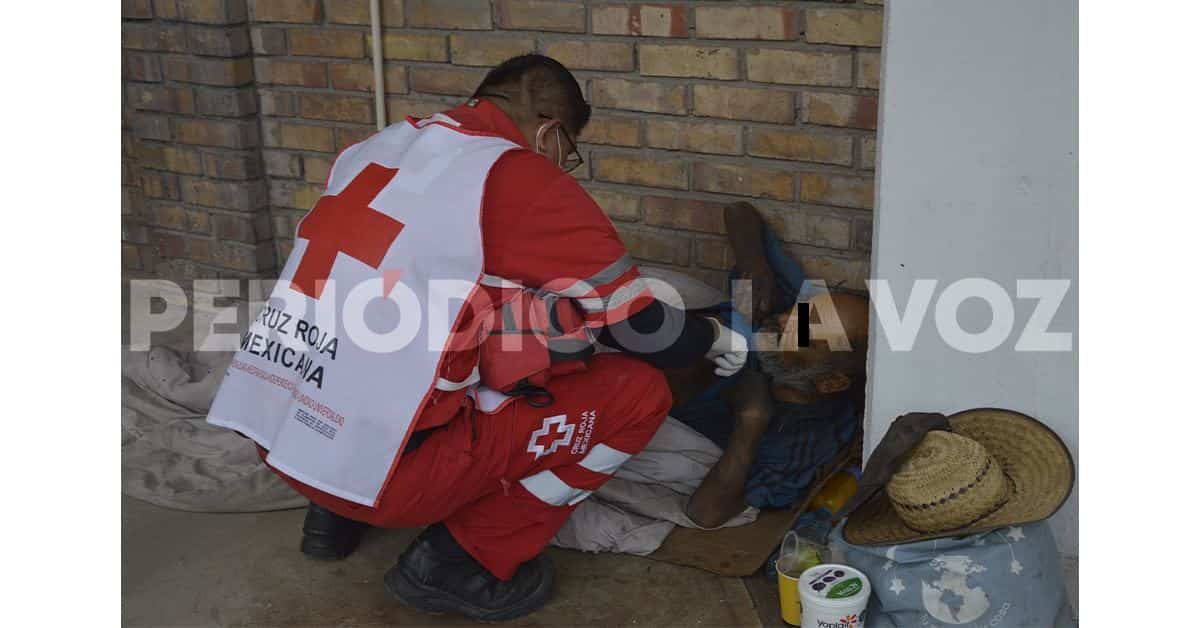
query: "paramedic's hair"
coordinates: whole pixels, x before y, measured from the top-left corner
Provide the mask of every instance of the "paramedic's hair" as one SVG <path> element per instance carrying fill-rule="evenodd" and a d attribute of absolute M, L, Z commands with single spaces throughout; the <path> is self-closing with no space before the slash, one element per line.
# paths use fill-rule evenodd
<path fill-rule="evenodd" d="M 476 89 L 473 97 L 477 98 L 489 91 L 499 88 L 517 85 L 527 73 L 536 73 L 533 78 L 548 90 L 554 103 L 560 107 L 565 117 L 563 121 L 576 133 L 580 132 L 587 124 L 590 118 L 591 108 L 585 101 L 579 84 L 570 72 L 559 62 L 547 56 L 535 54 L 527 54 L 508 59 L 491 70 Z"/>

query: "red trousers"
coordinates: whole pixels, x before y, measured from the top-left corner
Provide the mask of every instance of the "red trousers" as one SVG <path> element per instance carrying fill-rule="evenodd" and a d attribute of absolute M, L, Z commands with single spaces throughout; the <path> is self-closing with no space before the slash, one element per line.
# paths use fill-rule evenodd
<path fill-rule="evenodd" d="M 541 552 L 578 504 L 604 483 L 624 460 L 643 449 L 664 420 L 673 399 L 662 372 L 635 358 L 619 354 L 599 354 L 592 359 L 587 370 L 553 379 L 547 388 L 555 400 L 550 406 L 537 408 L 518 398 L 494 415 L 476 411 L 472 419 L 465 410 L 445 426 L 438 428 L 416 449 L 402 455 L 375 508 L 352 503 L 283 476 L 299 492 L 317 504 L 343 516 L 385 528 L 418 527 L 442 521 L 458 542 L 496 577 L 510 579 L 519 565 Z"/>

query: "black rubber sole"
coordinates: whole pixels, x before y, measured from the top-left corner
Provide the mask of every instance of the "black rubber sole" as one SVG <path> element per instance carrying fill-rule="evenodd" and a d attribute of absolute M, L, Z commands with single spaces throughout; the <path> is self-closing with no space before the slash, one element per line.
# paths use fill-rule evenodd
<path fill-rule="evenodd" d="M 529 614 L 541 608 L 549 599 L 553 590 L 554 570 L 552 561 L 544 555 L 540 555 L 534 560 L 543 561 L 545 576 L 534 593 L 520 604 L 509 608 L 492 610 L 478 607 L 445 591 L 428 586 L 410 579 L 398 565 L 392 567 L 385 575 L 385 587 L 396 599 L 409 606 L 430 613 L 457 613 L 478 621 L 493 622 L 512 620 Z"/>
<path fill-rule="evenodd" d="M 303 537 L 300 548 L 301 553 L 310 558 L 325 561 L 333 561 L 342 560 L 348 557 L 353 551 L 354 547 L 346 548 L 338 548 L 324 542 L 314 540 L 308 537 Z"/>

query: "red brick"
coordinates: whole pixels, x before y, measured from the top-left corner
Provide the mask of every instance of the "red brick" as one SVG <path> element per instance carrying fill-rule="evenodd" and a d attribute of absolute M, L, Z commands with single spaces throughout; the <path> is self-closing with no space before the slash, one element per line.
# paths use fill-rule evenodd
<path fill-rule="evenodd" d="M 743 153 L 741 128 L 739 125 L 686 120 L 647 119 L 646 146 L 674 150 L 684 150 L 693 152 L 722 154 L 739 154 Z"/>
<path fill-rule="evenodd" d="M 687 190 L 687 162 L 682 160 L 617 154 L 606 154 L 593 157 L 593 171 L 596 179 L 600 181 Z"/>
<path fill-rule="evenodd" d="M 221 240 L 240 242 L 252 244 L 258 241 L 254 220 L 245 216 L 224 214 L 218 214 L 213 217 L 213 222 L 215 226 L 215 237 Z"/>
<path fill-rule="evenodd" d="M 246 21 L 245 0 L 177 0 L 181 19 L 189 22 L 215 24 L 238 24 Z"/>
<path fill-rule="evenodd" d="M 588 125 L 578 139 L 579 142 L 588 143 L 636 147 L 640 145 L 640 120 L 633 118 L 598 116 L 593 116 Z"/>
<path fill-rule="evenodd" d="M 122 269 L 129 270 L 141 270 L 141 266 L 140 255 L 137 246 L 130 244 L 122 244 Z"/>
<path fill-rule="evenodd" d="M 275 263 L 274 248 L 270 241 L 251 246 L 247 244 L 213 241 L 212 246 L 212 252 L 211 263 L 218 266 L 246 272 L 256 272 L 272 268 Z"/>
<path fill-rule="evenodd" d="M 844 176 L 822 173 L 800 173 L 800 200 L 804 202 L 836 206 L 851 207 L 861 209 L 871 209 L 874 201 L 874 182 L 872 178 Z"/>
<path fill-rule="evenodd" d="M 738 56 L 737 51 L 732 48 L 675 45 L 660 45 L 642 44 L 639 48 L 639 69 L 642 76 L 691 77 L 717 79 L 735 79 L 739 77 Z"/>
<path fill-rule="evenodd" d="M 334 151 L 333 129 L 328 127 L 266 120 L 263 124 L 263 135 L 265 145 L 273 147 L 286 148 L 324 152 L 330 152 Z"/>
<path fill-rule="evenodd" d="M 364 37 L 363 33 L 357 31 L 326 29 L 321 30 L 303 29 L 291 29 L 286 32 L 290 53 L 299 56 L 312 56 L 357 58 L 365 56 Z"/>
<path fill-rule="evenodd" d="M 173 134 L 176 141 L 185 144 L 234 148 L 249 148 L 257 145 L 257 133 L 254 122 L 192 118 L 190 119 L 177 119 L 173 121 Z"/>
<path fill-rule="evenodd" d="M 187 249 L 185 237 L 168 233 L 156 232 L 153 237 L 154 243 L 157 250 L 157 254 L 162 257 L 181 257 L 185 255 Z"/>
<path fill-rule="evenodd" d="M 374 87 L 373 68 L 370 63 L 331 63 L 328 67 L 330 82 L 331 86 L 335 89 L 359 91 L 373 91 Z M 384 73 L 384 83 L 386 93 L 402 94 L 407 92 L 407 72 L 405 66 L 385 66 Z"/>
<path fill-rule="evenodd" d="M 593 6 L 591 10 L 592 33 L 597 34 L 666 37 L 688 37 L 687 6 L 635 5 L 628 6 L 618 5 L 606 6 Z"/>
<path fill-rule="evenodd" d="M 272 206 L 308 210 L 312 208 L 323 193 L 323 186 L 305 182 L 282 180 L 273 180 L 271 184 L 270 198 Z"/>
<path fill-rule="evenodd" d="M 876 129 L 877 123 L 878 97 L 847 94 L 819 93 L 804 93 L 803 98 L 803 121 L 811 124 L 868 129 Z"/>
<path fill-rule="evenodd" d="M 749 153 L 756 156 L 799 161 L 834 164 L 848 166 L 852 165 L 853 145 L 853 137 L 812 133 L 804 131 L 762 128 L 751 128 L 749 143 Z"/>
<path fill-rule="evenodd" d="M 369 0 L 334 0 L 325 3 L 326 20 L 331 23 L 344 24 L 369 25 L 370 21 Z M 386 27 L 404 27 L 404 0 L 380 0 L 381 24 Z"/>
<path fill-rule="evenodd" d="M 187 48 L 185 32 L 182 26 L 157 23 L 138 23 L 124 22 L 122 26 L 122 48 L 163 52 L 186 52 Z"/>
<path fill-rule="evenodd" d="M 326 66 L 325 62 L 311 62 L 261 58 L 255 60 L 255 69 L 258 82 L 265 84 L 286 85 L 309 87 L 326 87 L 327 83 Z"/>
<path fill-rule="evenodd" d="M 174 20 L 178 19 L 180 15 L 176 0 L 153 0 L 155 16 L 161 19 Z"/>
<path fill-rule="evenodd" d="M 795 105 L 792 94 L 778 90 L 757 89 L 711 85 L 694 85 L 693 90 L 693 109 L 696 115 L 714 117 L 751 120 L 780 123 L 792 123 L 795 118 Z"/>
<path fill-rule="evenodd" d="M 722 39 L 792 40 L 798 37 L 797 23 L 798 17 L 794 11 L 780 7 L 756 6 L 758 7 L 699 7 L 695 9 L 696 33 L 698 38 Z"/>
<path fill-rule="evenodd" d="M 198 114 L 231 117 L 239 117 L 251 115 L 257 112 L 257 100 L 253 88 L 227 89 L 200 87 L 195 89 L 195 98 L 196 110 Z"/>
<path fill-rule="evenodd" d="M 236 87 L 254 82 L 254 69 L 250 58 L 230 59 L 191 57 L 166 58 L 164 65 L 164 75 L 169 80 L 207 85 Z"/>
<path fill-rule="evenodd" d="M 171 145 L 148 142 L 140 142 L 138 153 L 138 160 L 141 166 L 186 174 L 200 174 L 203 170 L 201 156 L 196 149 Z"/>
<path fill-rule="evenodd" d="M 322 19 L 322 8 L 320 0 L 249 0 L 250 17 L 253 21 L 262 22 L 314 23 L 320 23 Z M 335 5 L 346 0 L 336 0 L 330 4 Z"/>
<path fill-rule="evenodd" d="M 618 231 L 622 241 L 631 255 L 637 258 L 681 266 L 687 266 L 690 261 L 690 236 L 678 233 L 633 229 L 618 224 Z"/>
<path fill-rule="evenodd" d="M 260 182 L 217 181 L 203 178 L 185 176 L 180 178 L 180 185 L 183 201 L 191 204 L 245 211 L 253 210 L 261 206 L 264 200 Z"/>
<path fill-rule="evenodd" d="M 879 52 L 871 52 L 860 50 L 857 53 L 856 80 L 855 85 L 860 88 L 879 89 L 880 83 L 880 70 L 881 56 Z"/>
<path fill-rule="evenodd" d="M 210 178 L 244 180 L 258 178 L 260 172 L 259 161 L 254 157 L 245 153 L 205 153 L 203 157 L 204 165 L 204 174 Z"/>
<path fill-rule="evenodd" d="M 165 116 L 146 113 L 141 113 L 133 120 L 133 132 L 138 138 L 168 141 L 171 139 L 171 133 L 169 119 Z"/>
<path fill-rule="evenodd" d="M 122 52 L 122 69 L 123 79 L 134 81 L 153 82 L 158 82 L 162 80 L 162 75 L 159 63 L 159 55 L 139 52 Z"/>
<path fill-rule="evenodd" d="M 322 156 L 306 155 L 303 159 L 303 165 L 304 179 L 310 183 L 325 184 L 327 180 L 333 162 L 333 158 Z"/>
<path fill-rule="evenodd" d="M 474 92 L 486 73 L 482 70 L 453 68 L 449 66 L 429 67 L 420 66 L 410 68 L 411 91 L 438 94 L 468 96 Z"/>
<path fill-rule="evenodd" d="M 351 145 L 362 141 L 376 133 L 376 129 L 372 126 L 357 126 L 353 127 L 339 127 L 335 129 L 335 151 L 341 151 Z"/>
<path fill-rule="evenodd" d="M 630 72 L 635 69 L 632 43 L 581 40 L 557 40 L 544 44 L 542 53 L 559 61 L 570 70 L 592 70 Z"/>
<path fill-rule="evenodd" d="M 637 221 L 640 217 L 638 196 L 605 189 L 587 188 L 588 192 L 593 199 L 611 219 L 622 221 Z"/>
<path fill-rule="evenodd" d="M 374 119 L 372 100 L 366 97 L 337 95 L 333 94 L 301 93 L 298 97 L 300 116 L 305 118 L 346 122 L 373 123 Z"/>
<path fill-rule="evenodd" d="M 452 105 L 439 101 L 410 98 L 387 98 L 388 119 L 392 122 L 403 120 L 408 116 L 420 118 L 451 109 Z"/>
<path fill-rule="evenodd" d="M 253 53 L 259 55 L 281 55 L 286 54 L 286 31 L 281 28 L 266 28 L 257 26 L 251 29 L 250 34 Z"/>
<path fill-rule="evenodd" d="M 451 59 L 454 64 L 473 66 L 494 66 L 510 58 L 535 51 L 535 43 L 533 39 L 516 37 L 488 36 L 475 33 L 455 33 L 450 35 Z"/>
<path fill-rule="evenodd" d="M 669 85 L 661 83 L 641 81 L 632 81 L 621 79 L 595 79 L 591 83 L 592 104 L 597 107 L 622 109 L 638 111 L 681 114 L 686 112 L 686 88 L 681 85 Z"/>
<path fill-rule="evenodd" d="M 231 28 L 192 26 L 187 31 L 188 48 L 194 54 L 201 55 L 227 57 L 235 57 L 248 54 L 251 50 L 251 44 L 248 30 L 241 28 Z"/>
<path fill-rule="evenodd" d="M 208 233 L 212 230 L 209 212 L 202 210 L 189 210 L 177 204 L 154 204 L 147 210 L 147 223 L 152 226 L 177 231 L 185 231 L 195 233 Z"/>
<path fill-rule="evenodd" d="M 781 217 L 784 222 L 784 228 L 777 230 L 782 239 L 789 242 L 798 242 L 813 246 L 828 248 L 849 249 L 851 240 L 851 221 L 842 217 L 799 210 L 791 210 L 783 213 Z"/>
<path fill-rule="evenodd" d="M 574 2 L 563 0 L 495 0 L 497 22 L 500 28 L 509 29 L 583 33 L 586 29 L 585 18 L 585 10 L 582 2 Z"/>
<path fill-rule="evenodd" d="M 296 154 L 277 150 L 263 150 L 263 158 L 266 174 L 271 177 L 292 178 L 299 178 L 302 173 L 302 157 Z"/>
<path fill-rule="evenodd" d="M 840 8 L 814 8 L 805 10 L 806 40 L 811 43 L 823 43 L 847 45 L 880 47 L 882 43 L 882 11 L 876 10 L 844 9 Z"/>
<path fill-rule="evenodd" d="M 859 142 L 859 167 L 868 170 L 874 170 L 876 162 L 876 139 L 873 137 L 861 138 Z"/>
<path fill-rule="evenodd" d="M 179 200 L 180 196 L 179 175 L 149 170 L 142 170 L 141 185 L 143 195 L 148 198 Z"/>
<path fill-rule="evenodd" d="M 443 62 L 449 60 L 445 35 L 421 33 L 399 33 L 389 32 L 384 34 L 383 43 L 383 53 L 385 59 L 390 59 Z"/>
<path fill-rule="evenodd" d="M 725 239 L 705 238 L 697 238 L 695 242 L 695 263 L 701 267 L 719 270 L 730 270 L 734 264 L 734 259 L 731 248 Z"/>
<path fill-rule="evenodd" d="M 267 116 L 279 116 L 294 117 L 298 115 L 298 110 L 294 93 L 289 91 L 281 91 L 261 89 L 259 94 L 261 113 Z"/>
<path fill-rule="evenodd" d="M 458 30 L 492 30 L 492 15 L 491 2 L 487 0 L 409 0 L 406 7 L 408 26 L 420 28 L 436 28 Z"/>
<path fill-rule="evenodd" d="M 694 189 L 701 191 L 755 197 L 762 197 L 788 201 L 794 199 L 794 177 L 791 172 L 755 167 L 727 164 L 696 162 L 693 168 Z"/>
<path fill-rule="evenodd" d="M 860 292 L 866 292 L 865 280 L 868 276 L 869 268 L 869 261 L 864 259 L 853 259 L 840 257 L 806 254 L 799 250 L 794 250 L 792 254 L 793 258 L 798 259 L 809 277 L 826 281 L 830 287 L 839 287 Z"/>
<path fill-rule="evenodd" d="M 126 101 L 133 107 L 140 110 L 147 110 L 186 114 L 194 113 L 194 96 L 191 89 L 170 87 L 156 84 L 128 84 L 125 91 Z"/>
<path fill-rule="evenodd" d="M 643 198 L 644 222 L 650 225 L 721 234 L 726 233 L 722 203 L 673 197 L 655 196 L 647 196 Z"/>
<path fill-rule="evenodd" d="M 873 227 L 871 219 L 867 218 L 854 219 L 852 228 L 853 234 L 853 248 L 856 250 L 870 252 L 873 236 Z"/>
<path fill-rule="evenodd" d="M 122 0 L 121 7 L 122 7 L 121 14 L 122 18 L 129 19 L 151 19 L 154 15 L 151 0 Z"/>
<path fill-rule="evenodd" d="M 769 49 L 764 48 L 746 51 L 747 75 L 750 81 L 787 84 L 847 87 L 851 86 L 852 58 L 851 53 Z"/>

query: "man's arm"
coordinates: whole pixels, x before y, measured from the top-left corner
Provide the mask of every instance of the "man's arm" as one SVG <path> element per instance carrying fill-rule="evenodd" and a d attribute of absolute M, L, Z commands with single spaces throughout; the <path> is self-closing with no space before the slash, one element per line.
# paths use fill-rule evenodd
<path fill-rule="evenodd" d="M 744 201 L 725 206 L 724 216 L 728 238 L 734 257 L 734 267 L 741 278 L 751 280 L 753 292 L 753 318 L 757 324 L 763 317 L 770 313 L 774 289 L 774 277 L 764 251 L 764 237 L 765 223 L 754 206 Z"/>
<path fill-rule="evenodd" d="M 717 462 L 690 499 L 685 510 L 688 517 L 698 525 L 707 528 L 719 527 L 746 509 L 744 488 L 760 442 L 770 421 L 773 405 L 768 379 L 762 372 L 748 369 L 731 389 L 727 399 L 733 409 L 735 423 L 728 445 Z"/>
<path fill-rule="evenodd" d="M 716 328 L 706 319 L 673 307 L 659 300 L 655 299 L 637 313 L 622 321 L 605 327 L 598 338 L 600 342 L 639 357 L 660 369 L 678 368 L 688 366 L 703 358 L 712 346 L 716 338 Z"/>

